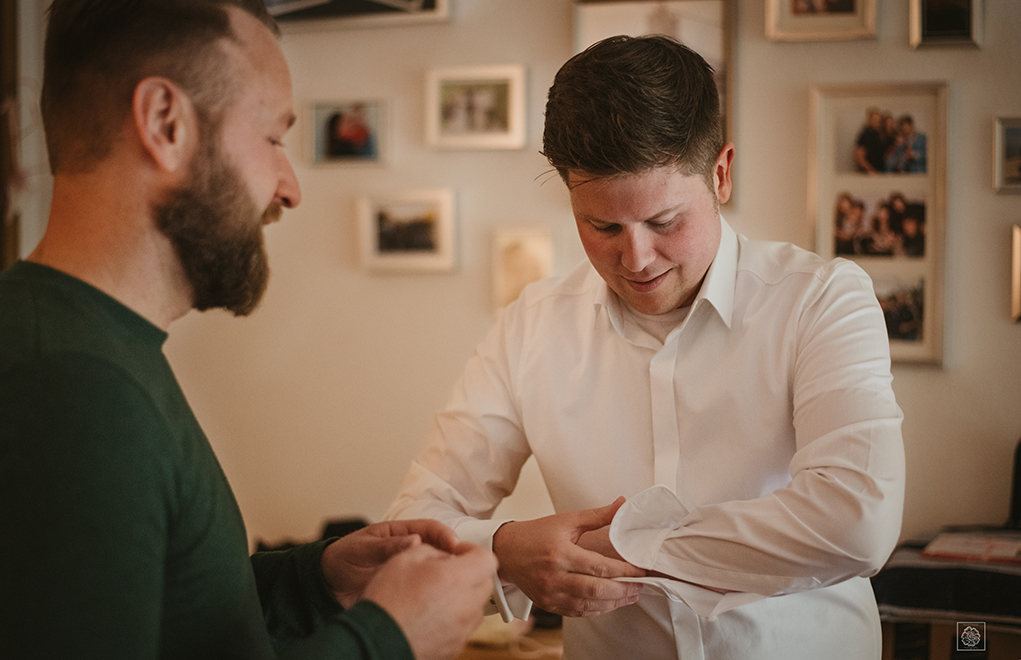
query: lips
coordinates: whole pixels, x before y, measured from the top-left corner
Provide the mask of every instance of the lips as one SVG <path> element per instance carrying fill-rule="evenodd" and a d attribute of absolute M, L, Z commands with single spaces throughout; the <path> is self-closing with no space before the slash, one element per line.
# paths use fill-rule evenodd
<path fill-rule="evenodd" d="M 650 292 L 659 286 L 668 274 L 671 271 L 665 271 L 665 272 L 651 279 L 643 281 L 638 281 L 624 277 L 623 279 L 627 282 L 630 287 L 637 292 L 642 293 Z"/>

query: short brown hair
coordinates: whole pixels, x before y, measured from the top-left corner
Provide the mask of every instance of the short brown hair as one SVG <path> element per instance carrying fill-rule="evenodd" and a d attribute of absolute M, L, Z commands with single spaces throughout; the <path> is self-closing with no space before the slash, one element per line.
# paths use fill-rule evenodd
<path fill-rule="evenodd" d="M 50 7 L 44 54 L 44 74 L 41 101 L 51 172 L 86 172 L 109 155 L 118 131 L 129 114 L 136 84 L 149 75 L 164 76 L 181 86 L 194 103 L 204 126 L 215 125 L 217 116 L 233 96 L 234 84 L 217 43 L 223 39 L 236 39 L 225 6 L 236 6 L 257 18 L 276 34 L 280 33 L 273 18 L 268 14 L 263 0 L 55 0 Z"/>
<path fill-rule="evenodd" d="M 711 184 L 716 161 L 723 144 L 719 95 L 710 65 L 698 54 L 670 37 L 657 35 L 640 37 L 615 36 L 598 42 L 568 61 L 557 73 L 548 95 L 542 153 L 566 182 L 569 170 L 600 178 L 640 174 L 656 167 L 675 166 L 688 175 L 702 175 Z"/>

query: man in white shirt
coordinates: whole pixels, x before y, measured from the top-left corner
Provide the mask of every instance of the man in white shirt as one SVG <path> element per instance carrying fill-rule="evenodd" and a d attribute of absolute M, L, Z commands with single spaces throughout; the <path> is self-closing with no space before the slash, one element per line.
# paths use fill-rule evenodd
<path fill-rule="evenodd" d="M 899 536 L 903 499 L 904 461 L 900 428 L 902 416 L 891 389 L 889 347 L 883 317 L 867 275 L 850 261 L 830 261 L 791 245 L 751 241 L 736 234 L 720 216 L 719 205 L 729 199 L 734 146 L 722 140 L 718 96 L 710 67 L 695 53 L 666 37 L 612 37 L 567 62 L 554 79 L 546 110 L 544 153 L 567 184 L 581 240 L 589 259 L 564 277 L 532 284 L 507 310 L 471 358 L 447 408 L 437 415 L 422 455 L 414 462 L 389 517 L 438 517 L 464 538 L 491 547 L 499 559 L 504 607 L 525 618 L 531 603 L 564 615 L 565 655 L 569 659 L 636 658 L 879 658 L 880 623 L 868 577 L 883 565 Z M 557 514 L 532 521 L 490 520 L 493 510 L 513 489 L 525 459 L 535 455 Z"/>

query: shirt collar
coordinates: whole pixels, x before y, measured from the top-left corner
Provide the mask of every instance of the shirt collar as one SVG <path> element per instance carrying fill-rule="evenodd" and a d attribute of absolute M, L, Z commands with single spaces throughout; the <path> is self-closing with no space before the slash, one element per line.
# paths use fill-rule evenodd
<path fill-rule="evenodd" d="M 720 215 L 721 229 L 721 238 L 717 253 L 693 303 L 689 318 L 700 305 L 710 304 L 729 328 L 732 320 L 738 257 L 738 237 L 727 221 Z M 620 336 L 626 336 L 623 314 L 623 301 L 600 279 L 594 302 L 596 308 L 602 307 L 606 309 L 611 323 Z"/>

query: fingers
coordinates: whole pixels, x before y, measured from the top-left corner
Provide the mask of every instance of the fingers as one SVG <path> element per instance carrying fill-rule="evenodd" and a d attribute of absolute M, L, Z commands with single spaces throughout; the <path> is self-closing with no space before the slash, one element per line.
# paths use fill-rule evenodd
<path fill-rule="evenodd" d="M 635 583 L 624 583 L 576 574 L 568 574 L 565 578 L 561 589 L 555 592 L 544 602 L 538 603 L 542 609 L 566 616 L 575 617 L 595 616 L 606 613 L 618 608 L 636 603 L 642 592 L 642 585 Z"/>
<path fill-rule="evenodd" d="M 422 542 L 448 552 L 453 552 L 454 547 L 460 542 L 456 534 L 449 526 L 438 521 L 429 519 L 418 519 L 414 520 L 408 520 L 388 521 L 370 526 L 374 533 L 381 536 L 403 536 L 415 534 L 419 536 Z"/>
<path fill-rule="evenodd" d="M 601 528 L 610 524 L 617 510 L 624 504 L 625 500 L 623 497 L 618 497 L 615 501 L 605 506 L 591 509 L 577 511 L 573 513 L 576 519 L 576 528 L 578 537 L 586 531 L 595 530 Z"/>

